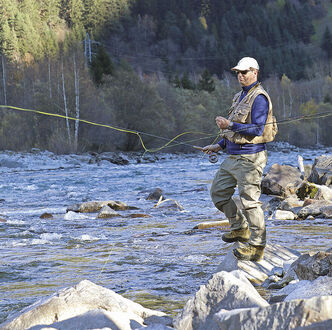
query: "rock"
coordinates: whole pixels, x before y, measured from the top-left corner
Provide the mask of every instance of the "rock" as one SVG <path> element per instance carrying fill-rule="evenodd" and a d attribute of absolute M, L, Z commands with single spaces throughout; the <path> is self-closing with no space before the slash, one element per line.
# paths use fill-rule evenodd
<path fill-rule="evenodd" d="M 304 181 L 297 190 L 296 193 L 298 197 L 302 200 L 305 200 L 306 198 L 318 200 L 332 201 L 332 191 L 329 187 L 312 183 L 311 183 Z"/>
<path fill-rule="evenodd" d="M 326 205 L 328 206 L 323 206 L 321 209 L 321 217 L 323 218 L 332 219 L 332 205 Z"/>
<path fill-rule="evenodd" d="M 263 203 L 263 207 L 262 205 L 263 210 L 269 212 L 269 214 L 272 214 L 275 210 L 279 208 L 283 200 L 283 198 L 278 196 L 274 196 L 267 202 Z"/>
<path fill-rule="evenodd" d="M 89 218 L 86 215 L 77 213 L 77 212 L 70 211 L 68 212 L 64 215 L 64 219 L 67 220 L 83 220 Z"/>
<path fill-rule="evenodd" d="M 45 212 L 46 213 L 41 214 L 40 218 L 43 219 L 48 219 L 53 218 L 53 215 L 49 213 Z"/>
<path fill-rule="evenodd" d="M 317 252 L 316 254 L 312 255 L 308 253 L 301 255 L 291 266 L 289 271 L 293 270 L 296 274 L 299 280 L 313 280 L 320 276 L 328 276 L 332 277 L 332 253 L 326 252 Z"/>
<path fill-rule="evenodd" d="M 149 218 L 152 216 L 148 214 L 137 213 L 133 213 L 128 215 L 125 217 L 130 218 Z"/>
<path fill-rule="evenodd" d="M 95 284 L 87 280 L 83 280 L 74 287 L 66 288 L 61 290 L 49 297 L 41 300 L 23 310 L 20 315 L 15 315 L 0 326 L 1 330 L 20 330 L 35 327 L 34 329 L 41 329 L 47 325 L 62 324 L 56 329 L 79 329 L 81 330 L 99 327 L 108 327 L 112 329 L 131 329 L 132 323 L 136 328 L 143 326 L 144 319 L 153 315 L 162 316 L 166 314 L 146 308 L 119 295 L 113 291 Z M 114 323 L 115 325 L 120 327 L 114 327 Z"/>
<path fill-rule="evenodd" d="M 127 157 L 118 153 L 106 152 L 99 154 L 99 160 L 103 160 L 108 161 L 114 164 L 119 165 L 128 165 L 129 163 L 129 161 Z"/>
<path fill-rule="evenodd" d="M 159 201 L 162 196 L 163 196 L 163 192 L 162 189 L 158 188 L 155 189 L 150 193 L 149 194 L 146 198 L 146 200 L 155 200 Z M 162 199 L 164 199 L 163 197 Z"/>
<path fill-rule="evenodd" d="M 167 316 L 160 316 L 155 315 L 148 317 L 144 319 L 144 324 L 150 326 L 157 325 L 172 326 L 173 322 L 173 320 L 171 317 Z"/>
<path fill-rule="evenodd" d="M 260 307 L 241 310 L 242 309 L 229 311 L 223 310 L 216 314 L 214 319 L 217 323 L 220 330 L 227 330 L 250 329 L 260 330 L 273 329 L 292 329 L 301 326 L 307 326 L 313 323 L 332 319 L 332 311 L 331 307 L 332 303 L 332 296 L 323 296 L 309 299 L 300 299 L 284 302 L 277 303 L 266 307 Z"/>
<path fill-rule="evenodd" d="M 326 276 L 321 276 L 314 280 L 315 281 L 303 280 L 299 281 L 294 289 L 285 297 L 284 301 L 289 301 L 295 299 L 306 299 L 311 298 L 317 296 L 328 296 L 326 295 L 332 296 L 332 277 Z M 282 290 L 286 289 L 288 286 L 282 289 Z M 331 307 L 332 310 L 332 304 Z"/>
<path fill-rule="evenodd" d="M 264 259 L 258 262 L 244 261 L 239 260 L 233 255 L 232 250 L 240 245 L 236 242 L 227 254 L 223 259 L 220 265 L 218 266 L 217 271 L 232 271 L 238 269 L 243 270 L 247 277 L 249 281 L 256 284 L 260 284 L 264 282 L 268 277 L 272 271 L 275 267 L 283 267 L 283 264 L 291 260 L 295 260 L 299 257 L 300 253 L 294 250 L 286 248 L 276 244 L 271 245 L 267 244 L 266 248 L 264 250 Z"/>
<path fill-rule="evenodd" d="M 294 212 L 281 210 L 276 210 L 274 214 L 273 218 L 277 220 L 293 220 L 297 218 L 296 214 L 292 213 Z"/>
<path fill-rule="evenodd" d="M 194 229 L 201 229 L 216 228 L 220 228 L 229 229 L 230 227 L 229 221 L 226 219 L 227 220 L 214 221 L 208 222 L 204 222 L 200 223 L 193 228 Z"/>
<path fill-rule="evenodd" d="M 102 207 L 102 208 L 99 212 L 97 216 L 97 218 L 107 218 L 118 217 L 121 215 L 118 213 L 107 205 L 106 205 Z"/>
<path fill-rule="evenodd" d="M 294 330 L 331 330 L 332 328 L 332 319 L 330 319 L 325 321 L 314 323 L 310 324 L 312 325 L 302 327 L 298 327 Z"/>
<path fill-rule="evenodd" d="M 332 156 L 328 155 L 323 155 L 321 156 L 316 158 L 313 165 L 311 173 L 308 179 L 310 182 L 317 183 L 317 184 L 329 186 L 332 182 Z"/>
<path fill-rule="evenodd" d="M 302 281 L 296 280 L 292 280 L 288 285 L 273 293 L 274 294 L 270 297 L 269 302 L 270 304 L 278 302 L 284 301 L 285 298 L 295 290 L 299 289 L 297 288 L 302 288 L 305 284 L 305 282 L 310 283 L 310 281 L 306 280 Z"/>
<path fill-rule="evenodd" d="M 184 210 L 184 209 L 180 203 L 175 200 L 171 199 L 165 199 L 163 200 L 159 200 L 154 206 L 154 208 L 163 208 L 180 211 Z"/>
<path fill-rule="evenodd" d="M 296 195 L 293 195 L 288 197 L 283 201 L 281 202 L 279 207 L 277 207 L 281 210 L 290 211 L 292 211 L 292 209 L 300 207 L 303 207 L 304 201 L 298 199 Z"/>
<path fill-rule="evenodd" d="M 301 172 L 297 168 L 287 165 L 273 164 L 266 176 L 263 179 L 261 184 L 262 188 L 262 193 L 271 195 L 275 195 L 285 197 L 294 193 L 296 189 L 302 182 L 301 176 Z"/>
<path fill-rule="evenodd" d="M 316 201 L 312 203 L 301 208 L 297 214 L 298 217 L 302 219 L 306 219 L 309 215 L 311 215 L 315 217 L 321 216 L 324 211 L 326 216 L 329 216 L 332 205 L 332 202 L 322 201 Z"/>
<path fill-rule="evenodd" d="M 66 212 L 70 211 L 84 213 L 93 213 L 98 212 L 103 208 L 101 207 L 108 206 L 110 207 L 114 210 L 123 210 L 134 209 L 133 207 L 129 207 L 128 205 L 122 202 L 118 201 L 108 200 L 110 201 L 94 201 L 84 202 L 80 204 L 76 204 L 68 207 Z"/>
<path fill-rule="evenodd" d="M 262 306 L 268 306 L 268 304 L 258 293 L 244 275 L 242 271 L 234 271 L 230 273 L 222 271 L 215 274 L 213 276 L 206 285 L 202 285 L 194 297 L 188 300 L 181 314 L 176 319 L 174 325 L 176 329 L 187 330 L 195 329 L 193 330 L 218 329 L 217 325 L 213 319 L 213 315 L 218 312 L 221 308 L 228 309 L 232 309 Z"/>
<path fill-rule="evenodd" d="M 0 218 L 0 223 L 6 223 L 8 221 L 6 219 L 2 218 Z"/>

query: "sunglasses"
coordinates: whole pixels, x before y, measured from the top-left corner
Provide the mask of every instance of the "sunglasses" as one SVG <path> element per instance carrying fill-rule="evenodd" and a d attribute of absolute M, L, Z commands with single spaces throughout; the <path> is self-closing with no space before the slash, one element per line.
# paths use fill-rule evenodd
<path fill-rule="evenodd" d="M 252 70 L 246 70 L 244 71 L 238 71 L 235 73 L 245 75 Z"/>

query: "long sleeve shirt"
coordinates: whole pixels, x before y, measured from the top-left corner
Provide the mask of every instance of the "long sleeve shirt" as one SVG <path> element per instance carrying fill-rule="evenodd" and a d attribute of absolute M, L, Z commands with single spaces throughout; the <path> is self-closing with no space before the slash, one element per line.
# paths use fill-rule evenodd
<path fill-rule="evenodd" d="M 244 124 L 233 122 L 232 131 L 239 132 L 240 134 L 252 136 L 259 136 L 263 133 L 269 110 L 269 103 L 266 97 L 262 93 L 255 98 L 252 106 L 251 113 L 251 124 Z M 226 152 L 229 154 L 250 154 L 259 152 L 266 149 L 266 144 L 264 143 L 252 144 L 248 143 L 244 144 L 237 144 L 230 141 L 226 139 L 221 139 L 218 143 L 222 148 L 226 148 Z M 245 97 L 250 89 L 259 82 L 256 82 L 249 86 L 242 87 L 242 92 L 240 97 L 239 102 Z"/>

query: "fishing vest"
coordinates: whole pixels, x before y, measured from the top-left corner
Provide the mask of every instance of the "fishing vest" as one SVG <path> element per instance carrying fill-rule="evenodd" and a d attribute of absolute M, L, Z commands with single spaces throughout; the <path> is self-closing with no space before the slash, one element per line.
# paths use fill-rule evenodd
<path fill-rule="evenodd" d="M 241 134 L 241 132 L 236 132 L 229 129 L 221 129 L 221 137 L 226 138 L 230 141 L 234 143 L 240 144 L 249 143 L 253 144 L 260 143 L 264 143 L 273 141 L 278 131 L 277 123 L 276 122 L 276 118 L 273 116 L 271 99 L 259 82 L 253 87 L 251 88 L 241 101 L 239 101 L 242 92 L 236 93 L 233 99 L 232 105 L 228 113 L 228 120 L 239 123 L 244 124 L 251 124 L 251 111 L 253 103 L 256 97 L 261 94 L 265 95 L 268 101 L 269 105 L 269 110 L 264 130 L 261 136 L 252 136 Z"/>

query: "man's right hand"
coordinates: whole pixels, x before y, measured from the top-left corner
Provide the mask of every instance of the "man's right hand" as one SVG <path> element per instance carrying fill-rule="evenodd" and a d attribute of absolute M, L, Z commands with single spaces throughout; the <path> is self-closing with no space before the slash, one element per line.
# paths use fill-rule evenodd
<path fill-rule="evenodd" d="M 202 151 L 208 154 L 211 154 L 212 152 L 216 152 L 215 153 L 221 150 L 222 149 L 220 145 L 218 144 L 211 144 L 213 145 L 208 145 L 202 148 Z"/>

